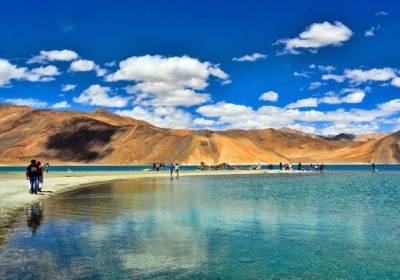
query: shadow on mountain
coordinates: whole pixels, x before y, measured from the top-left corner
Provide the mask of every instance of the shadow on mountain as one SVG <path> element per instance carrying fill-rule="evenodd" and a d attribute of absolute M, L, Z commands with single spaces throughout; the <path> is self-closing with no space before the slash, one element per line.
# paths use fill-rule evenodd
<path fill-rule="evenodd" d="M 115 127 L 102 122 L 86 118 L 78 118 L 63 123 L 64 127 L 63 131 L 49 137 L 46 145 L 47 149 L 51 149 L 56 151 L 56 158 L 66 161 L 83 161 L 87 162 L 101 159 L 112 151 L 112 149 L 108 148 L 104 150 L 104 146 L 111 142 L 112 136 L 118 131 L 118 127 Z"/>

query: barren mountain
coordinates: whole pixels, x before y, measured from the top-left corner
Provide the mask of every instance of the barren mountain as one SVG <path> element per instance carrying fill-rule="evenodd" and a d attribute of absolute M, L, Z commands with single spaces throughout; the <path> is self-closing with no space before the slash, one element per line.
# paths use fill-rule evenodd
<path fill-rule="evenodd" d="M 375 140 L 370 140 L 374 137 L 378 138 L 384 134 L 356 137 L 370 141 L 341 141 L 329 140 L 319 136 L 289 129 L 239 130 L 219 131 L 201 130 L 195 131 L 158 128 L 146 122 L 114 114 L 104 109 L 99 109 L 92 112 L 39 110 L 23 106 L 15 106 L 0 104 L 0 164 L 25 164 L 32 158 L 51 163 L 86 164 L 147 164 L 155 162 L 179 162 L 185 164 L 198 164 L 202 161 L 209 164 L 227 162 L 232 164 L 247 163 L 307 162 L 398 162 L 400 158 L 399 146 L 400 132 Z"/>

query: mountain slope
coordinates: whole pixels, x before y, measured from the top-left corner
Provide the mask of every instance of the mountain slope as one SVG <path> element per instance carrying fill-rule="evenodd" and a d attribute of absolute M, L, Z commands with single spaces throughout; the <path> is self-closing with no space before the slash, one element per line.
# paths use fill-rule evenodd
<path fill-rule="evenodd" d="M 191 131 L 158 128 L 146 122 L 117 115 L 103 109 L 99 109 L 92 112 L 40 110 L 22 106 L 15 106 L 0 104 L 0 163 L 13 164 L 26 163 L 32 158 L 37 158 L 44 162 L 77 164 L 78 163 L 103 164 L 147 164 L 155 162 L 178 162 L 186 164 L 197 164 L 202 161 L 209 164 L 225 162 L 234 164 L 247 163 L 308 162 L 398 162 L 400 158 L 399 140 L 400 132 L 379 139 L 366 142 L 329 140 L 318 136 L 286 129 L 242 130 L 214 131 L 207 130 Z"/>

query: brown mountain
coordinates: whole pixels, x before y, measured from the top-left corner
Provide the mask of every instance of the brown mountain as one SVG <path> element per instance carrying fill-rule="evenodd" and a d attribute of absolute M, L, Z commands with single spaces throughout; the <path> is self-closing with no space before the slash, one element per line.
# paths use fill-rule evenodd
<path fill-rule="evenodd" d="M 329 140 L 322 137 L 289 129 L 239 130 L 218 131 L 202 130 L 195 131 L 158 128 L 146 122 L 114 114 L 104 109 L 99 109 L 92 112 L 39 110 L 23 106 L 15 106 L 0 104 L 0 164 L 19 164 L 26 163 L 32 158 L 37 158 L 43 162 L 77 164 L 147 164 L 155 162 L 179 162 L 185 164 L 197 164 L 201 161 L 208 163 L 248 163 L 307 162 L 398 162 L 400 158 L 399 146 L 400 132 L 375 140 L 365 137 L 371 141 L 343 141 Z"/>

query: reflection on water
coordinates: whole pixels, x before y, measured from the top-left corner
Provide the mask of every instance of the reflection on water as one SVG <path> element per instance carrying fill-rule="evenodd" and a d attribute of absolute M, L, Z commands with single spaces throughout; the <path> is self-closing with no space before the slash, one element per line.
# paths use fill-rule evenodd
<path fill-rule="evenodd" d="M 27 209 L 26 214 L 27 222 L 29 228 L 30 226 L 33 236 L 36 232 L 38 227 L 40 226 L 42 218 L 43 218 L 43 212 L 44 210 L 43 203 L 41 200 L 39 203 L 33 204 Z"/>
<path fill-rule="evenodd" d="M 383 172 L 378 175 L 371 172 L 339 173 L 323 174 L 248 176 L 236 176 L 163 178 L 118 182 L 80 190 L 61 195 L 32 206 L 28 209 L 28 228 L 25 215 L 0 255 L 0 279 L 27 278 L 50 279 L 101 279 L 230 278 L 257 279 L 264 278 L 291 279 L 296 278 L 319 279 L 398 279 L 400 275 L 398 264 L 400 260 L 400 232 L 400 188 L 397 183 L 399 174 L 395 172 Z"/>

